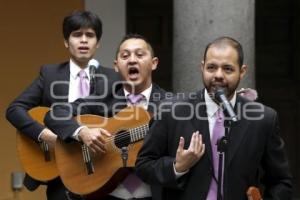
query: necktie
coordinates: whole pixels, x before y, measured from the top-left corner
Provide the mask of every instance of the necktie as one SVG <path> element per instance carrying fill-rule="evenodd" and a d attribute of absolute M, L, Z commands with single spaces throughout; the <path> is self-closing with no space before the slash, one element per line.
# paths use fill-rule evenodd
<path fill-rule="evenodd" d="M 123 186 L 132 194 L 142 183 L 142 181 L 133 173 L 132 173 L 128 175 L 123 182 Z M 127 97 L 128 102 L 132 105 L 134 105 L 138 104 L 145 98 L 144 95 L 140 94 L 135 95 L 133 94 L 129 94 Z"/>
<path fill-rule="evenodd" d="M 145 98 L 143 94 L 136 94 L 138 95 L 133 94 L 129 94 L 127 97 L 128 101 L 131 105 L 135 105 L 139 103 Z"/>
<path fill-rule="evenodd" d="M 224 123 L 224 117 L 223 113 L 221 109 L 217 109 L 219 110 L 216 113 L 216 120 L 213 128 L 213 132 L 211 142 L 212 152 L 212 156 L 214 172 L 215 177 L 218 178 L 219 158 L 217 150 L 217 144 L 216 146 L 218 139 L 219 139 L 224 136 L 225 132 Z M 213 179 L 212 179 L 209 191 L 207 198 L 207 200 L 216 200 L 217 198 L 217 182 Z"/>
<path fill-rule="evenodd" d="M 142 182 L 134 173 L 130 173 L 124 180 L 122 184 L 126 188 L 132 195 L 133 193 L 142 183 Z"/>
<path fill-rule="evenodd" d="M 86 72 L 83 70 L 82 69 L 79 73 L 80 82 L 79 84 L 80 90 L 79 88 L 80 93 L 79 93 L 81 98 L 85 97 L 89 95 L 89 85 Z"/>

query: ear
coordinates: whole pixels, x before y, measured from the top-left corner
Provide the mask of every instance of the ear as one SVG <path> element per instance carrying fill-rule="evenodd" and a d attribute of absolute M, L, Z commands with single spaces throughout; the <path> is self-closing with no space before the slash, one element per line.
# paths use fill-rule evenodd
<path fill-rule="evenodd" d="M 114 68 L 115 72 L 119 72 L 119 70 L 117 64 L 117 60 L 114 60 L 113 65 L 114 63 Z"/>
<path fill-rule="evenodd" d="M 248 69 L 247 65 L 242 65 L 241 69 L 240 70 L 240 79 L 244 79 L 242 78 L 246 75 L 247 71 L 247 67 Z"/>
<path fill-rule="evenodd" d="M 202 73 L 204 69 L 205 64 L 204 61 L 205 60 L 202 60 L 200 65 L 200 69 Z"/>
<path fill-rule="evenodd" d="M 66 48 L 69 48 L 69 44 L 67 40 L 64 40 L 64 44 Z"/>
<path fill-rule="evenodd" d="M 153 57 L 152 60 L 152 70 L 155 70 L 156 69 L 159 62 L 159 59 L 157 57 Z"/>
<path fill-rule="evenodd" d="M 100 46 L 100 39 L 97 43 L 96 48 L 99 48 Z"/>

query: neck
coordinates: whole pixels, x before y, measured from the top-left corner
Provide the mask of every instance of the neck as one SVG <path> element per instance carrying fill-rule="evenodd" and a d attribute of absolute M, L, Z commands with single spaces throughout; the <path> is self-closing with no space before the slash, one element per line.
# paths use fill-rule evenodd
<path fill-rule="evenodd" d="M 73 62 L 77 65 L 82 69 L 84 69 L 88 66 L 88 62 L 82 61 L 83 62 L 76 60 L 75 60 L 71 58 Z"/>
<path fill-rule="evenodd" d="M 150 84 L 140 85 L 133 85 L 123 84 L 123 86 L 127 92 L 128 91 L 131 94 L 139 94 L 146 90 L 147 89 L 151 86 L 151 82 Z"/>

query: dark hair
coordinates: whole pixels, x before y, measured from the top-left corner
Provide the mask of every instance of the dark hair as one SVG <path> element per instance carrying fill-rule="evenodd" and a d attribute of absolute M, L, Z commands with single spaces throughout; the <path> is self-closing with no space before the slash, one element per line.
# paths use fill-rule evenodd
<path fill-rule="evenodd" d="M 75 11 L 70 14 L 70 15 L 65 17 L 63 21 L 63 35 L 65 40 L 69 40 L 68 39 L 71 33 L 72 32 L 81 28 L 92 28 L 95 32 L 96 33 L 97 41 L 99 41 L 102 35 L 102 23 L 99 17 L 95 14 L 88 11 Z"/>
<path fill-rule="evenodd" d="M 144 40 L 148 47 L 150 51 L 152 57 L 155 57 L 155 54 L 153 49 L 148 39 L 145 37 L 139 34 L 134 33 L 130 33 L 124 36 L 119 44 L 118 48 L 116 52 L 116 59 L 120 50 L 120 47 L 123 43 L 124 42 L 127 40 L 132 39 L 139 39 Z"/>
<path fill-rule="evenodd" d="M 241 45 L 238 41 L 230 37 L 219 37 L 212 42 L 207 45 L 205 49 L 204 56 L 204 62 L 205 62 L 208 49 L 211 47 L 216 46 L 221 46 L 228 45 L 235 49 L 238 55 L 238 63 L 240 68 L 243 64 L 244 55 L 242 46 Z"/>

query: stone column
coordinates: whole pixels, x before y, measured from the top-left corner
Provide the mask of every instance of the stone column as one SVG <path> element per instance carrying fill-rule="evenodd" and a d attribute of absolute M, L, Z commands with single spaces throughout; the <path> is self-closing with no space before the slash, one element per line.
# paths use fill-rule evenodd
<path fill-rule="evenodd" d="M 248 74 L 241 83 L 239 87 L 255 87 L 255 51 L 254 53 L 255 47 L 255 25 L 254 27 L 255 19 L 255 0 L 178 0 L 174 0 L 174 10 L 173 63 L 173 88 L 174 92 L 183 92 L 194 91 L 203 87 L 199 66 L 203 57 L 204 50 L 207 44 L 216 38 L 222 36 L 230 36 L 237 40 L 242 44 L 244 51 L 244 63 L 248 65 Z"/>

